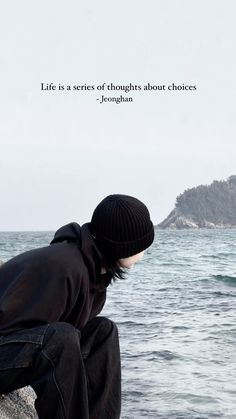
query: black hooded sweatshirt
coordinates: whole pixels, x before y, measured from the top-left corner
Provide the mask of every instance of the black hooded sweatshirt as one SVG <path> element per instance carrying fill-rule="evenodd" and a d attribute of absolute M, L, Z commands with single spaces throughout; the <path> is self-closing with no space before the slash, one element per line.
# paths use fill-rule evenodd
<path fill-rule="evenodd" d="M 57 321 L 66 321 L 81 330 L 89 320 L 96 316 L 103 308 L 106 298 L 106 291 L 107 283 L 105 279 L 106 275 L 101 275 L 102 261 L 102 255 L 99 251 L 91 235 L 89 228 L 90 223 L 84 224 L 80 227 L 77 223 L 71 223 L 58 230 L 49 246 L 24 252 L 5 263 L 0 269 L 0 335 L 6 335 L 17 330 L 35 327 Z"/>

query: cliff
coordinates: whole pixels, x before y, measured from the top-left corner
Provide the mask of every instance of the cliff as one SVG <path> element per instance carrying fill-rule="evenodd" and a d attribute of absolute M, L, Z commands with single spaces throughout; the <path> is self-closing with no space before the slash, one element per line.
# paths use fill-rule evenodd
<path fill-rule="evenodd" d="M 215 228 L 236 227 L 236 175 L 230 177 L 225 181 L 214 181 L 209 185 L 202 185 L 186 190 L 176 198 L 175 208 L 171 212 L 157 227 L 163 229 L 187 229 L 192 228 L 196 229 L 203 228 Z"/>

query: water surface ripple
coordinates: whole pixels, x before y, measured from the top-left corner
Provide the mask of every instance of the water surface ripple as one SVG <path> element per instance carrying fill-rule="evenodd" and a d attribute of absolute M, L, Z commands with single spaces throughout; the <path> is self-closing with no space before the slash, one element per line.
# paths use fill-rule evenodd
<path fill-rule="evenodd" d="M 236 419 L 236 230 L 219 230 L 179 231 L 157 231 L 153 246 L 147 250 L 143 259 L 128 272 L 127 279 L 114 283 L 108 290 L 108 297 L 103 313 L 115 321 L 119 327 L 122 358 L 123 394 L 122 419 L 202 419 L 219 418 Z M 21 252 L 34 247 L 46 245 L 52 239 L 52 232 L 0 233 L 0 259 L 5 260 Z"/>

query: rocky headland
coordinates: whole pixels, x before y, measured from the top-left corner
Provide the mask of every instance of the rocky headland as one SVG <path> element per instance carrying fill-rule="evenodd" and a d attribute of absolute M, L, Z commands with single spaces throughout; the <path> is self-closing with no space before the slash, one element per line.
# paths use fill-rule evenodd
<path fill-rule="evenodd" d="M 226 181 L 214 181 L 209 185 L 202 185 L 186 190 L 176 198 L 175 208 L 171 212 L 166 219 L 165 219 L 155 227 L 162 229 L 188 229 L 211 228 L 236 228 L 236 175 L 234 175 L 229 177 Z"/>

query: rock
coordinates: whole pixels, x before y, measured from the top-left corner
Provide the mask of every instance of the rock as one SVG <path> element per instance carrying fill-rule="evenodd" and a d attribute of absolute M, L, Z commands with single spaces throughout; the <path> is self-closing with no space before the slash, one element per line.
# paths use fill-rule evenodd
<path fill-rule="evenodd" d="M 25 387 L 8 394 L 4 395 L 0 395 L 0 419 L 34 419 L 39 418 L 34 407 L 34 403 L 36 395 L 31 387 Z"/>
<path fill-rule="evenodd" d="M 177 209 L 174 209 L 164 221 L 156 226 L 159 228 L 164 229 L 168 228 L 169 229 L 191 229 L 189 228 L 195 229 L 199 228 L 197 224 L 190 218 L 186 217 L 179 213 Z"/>
<path fill-rule="evenodd" d="M 180 212 L 177 208 L 175 208 L 164 221 L 160 223 L 157 227 L 163 229 L 167 229 L 165 228 L 172 229 L 198 229 L 199 225 L 194 218 L 187 216 L 186 216 Z"/>

